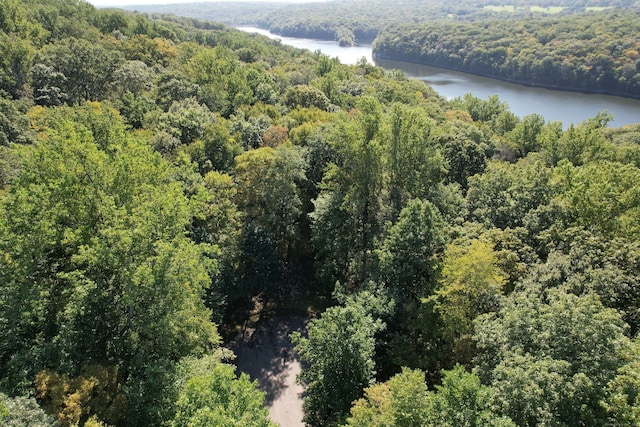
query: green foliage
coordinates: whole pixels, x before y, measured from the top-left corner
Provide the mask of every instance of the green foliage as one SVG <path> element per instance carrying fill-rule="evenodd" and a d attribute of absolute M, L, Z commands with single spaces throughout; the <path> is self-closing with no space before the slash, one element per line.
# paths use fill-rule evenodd
<path fill-rule="evenodd" d="M 297 85 L 289 88 L 283 95 L 283 101 L 286 106 L 292 109 L 297 108 L 317 108 L 325 111 L 329 109 L 330 101 L 322 91 L 311 86 L 301 85 Z"/>
<path fill-rule="evenodd" d="M 563 161 L 556 170 L 555 179 L 559 188 L 559 195 L 556 201 L 565 209 L 569 223 L 575 224 L 610 237 L 624 237 L 633 238 L 638 236 L 640 232 L 640 227 L 638 223 L 640 204 L 640 194 L 636 184 L 640 178 L 640 170 L 635 166 L 609 162 L 592 163 L 579 167 L 575 167 Z"/>
<path fill-rule="evenodd" d="M 630 425 L 637 422 L 637 351 L 630 341 L 640 328 L 637 171 L 640 164 L 638 128 L 607 129 L 611 117 L 606 112 L 563 131 L 561 123 L 546 123 L 536 114 L 519 120 L 496 96 L 483 101 L 469 94 L 448 103 L 422 82 L 364 63 L 349 67 L 321 54 L 296 50 L 275 41 L 194 19 L 96 9 L 84 1 L 0 1 L 0 336 L 0 387 L 9 394 L 32 395 L 68 425 L 268 425 L 261 392 L 226 364 L 213 321 L 235 320 L 242 301 L 261 301 L 266 309 L 332 298 L 339 303 L 311 323 L 308 336 L 294 338 L 305 365 L 300 380 L 307 385 L 306 420 L 312 425 L 513 425 L 565 425 Z M 411 56 L 440 54 L 455 45 L 447 61 L 465 60 L 469 68 L 492 66 L 529 76 L 550 77 L 620 88 L 634 88 L 638 44 L 624 34 L 635 29 L 634 12 L 536 19 L 529 4 L 498 1 L 500 11 L 512 4 L 513 12 L 494 12 L 464 0 L 456 5 L 411 0 L 399 5 L 374 1 L 299 6 L 263 19 L 285 31 L 339 37 L 349 44 L 377 33 L 377 14 L 389 21 L 415 22 L 442 16 L 450 22 L 428 24 L 444 31 L 427 34 L 411 27 L 392 40 L 383 35 L 376 45 L 408 45 Z M 42 415 L 32 404 L 15 398 L 2 400 L 0 416 L 5 424 L 14 402 L 22 408 L 18 418 Z M 461 23 L 504 13 L 529 14 L 526 21 Z M 584 1 L 558 5 L 542 0 L 539 7 L 573 7 L 566 15 L 587 6 Z M 629 7 L 629 2 L 600 0 L 588 6 Z M 473 368 L 481 380 L 459 367 L 447 372 L 457 360 Z M 475 51 L 474 42 L 497 44 L 489 51 Z M 604 53 L 591 48 L 596 43 L 606 45 Z M 401 372 L 403 365 L 426 370 Z"/>
<path fill-rule="evenodd" d="M 0 97 L 0 146 L 8 146 L 14 143 L 25 144 L 32 142 L 34 137 L 28 118 L 26 115 L 26 107 L 23 103 L 14 102 Z"/>
<path fill-rule="evenodd" d="M 433 125 L 420 110 L 394 103 L 388 118 L 390 129 L 390 142 L 387 148 L 387 167 L 389 171 L 390 200 L 392 205 L 394 217 L 399 213 L 406 200 L 413 197 L 423 198 L 430 194 L 433 186 L 442 180 L 446 172 L 446 164 L 440 148 L 430 140 Z"/>
<path fill-rule="evenodd" d="M 284 144 L 274 148 L 266 147 L 246 152 L 236 157 L 235 176 L 238 192 L 237 196 L 238 206 L 245 212 L 248 221 L 256 223 L 272 236 L 280 253 L 287 256 L 296 243 L 300 233 L 299 224 L 302 204 L 299 187 L 305 179 L 305 164 L 299 149 L 291 145 Z"/>
<path fill-rule="evenodd" d="M 451 107 L 458 110 L 467 111 L 470 115 L 473 121 L 490 122 L 497 121 L 502 114 L 508 111 L 508 107 L 505 103 L 500 101 L 497 95 L 492 95 L 485 101 L 473 96 L 470 92 L 461 97 L 454 98 L 450 103 Z"/>
<path fill-rule="evenodd" d="M 359 304 L 352 302 L 344 306 L 331 307 L 324 312 L 320 318 L 311 321 L 307 338 L 298 333 L 292 334 L 291 339 L 296 344 L 295 350 L 306 365 L 299 375 L 299 381 L 306 385 L 306 393 L 303 406 L 305 413 L 304 421 L 308 424 L 314 426 L 336 425 L 344 421 L 352 402 L 362 395 L 362 390 L 373 382 L 374 370 L 373 356 L 375 344 L 374 335 L 382 326 Z"/>
<path fill-rule="evenodd" d="M 8 35 L 4 33 L 0 33 L 0 71 L 0 90 L 5 91 L 15 98 L 22 96 L 25 90 L 25 85 L 28 81 L 29 72 L 34 56 L 34 49 L 31 43 L 27 40 L 19 38 L 14 35 Z"/>
<path fill-rule="evenodd" d="M 473 334 L 473 320 L 479 315 L 496 309 L 504 280 L 503 274 L 497 266 L 497 259 L 492 244 L 478 240 L 473 240 L 467 244 L 463 244 L 454 242 L 447 247 L 443 264 L 439 287 L 432 298 L 435 304 L 434 308 L 442 320 L 443 324 L 442 331 L 444 337 L 453 348 L 454 360 L 463 363 L 469 363 L 475 352 L 469 340 Z"/>
<path fill-rule="evenodd" d="M 64 99 L 71 104 L 77 104 L 87 101 L 97 101 L 105 99 L 109 93 L 114 78 L 114 74 L 120 65 L 121 57 L 119 53 L 101 45 L 82 39 L 70 38 L 44 47 L 38 54 L 34 60 L 35 64 L 41 64 L 45 67 L 50 67 L 49 77 L 38 81 L 39 85 L 34 86 L 34 91 L 41 94 L 43 105 L 52 105 L 49 97 L 44 99 L 44 94 L 50 92 L 59 92 L 58 99 Z"/>
<path fill-rule="evenodd" d="M 373 385 L 365 389 L 365 397 L 355 401 L 351 409 L 351 415 L 347 420 L 347 426 L 358 427 L 392 427 L 396 426 L 417 427 L 424 426 L 427 418 L 427 407 L 428 391 L 422 371 L 403 368 L 402 372 L 391 378 L 387 382 Z"/>
<path fill-rule="evenodd" d="M 636 65 L 638 54 L 635 38 L 638 28 L 638 12 L 634 10 L 613 10 L 550 17 L 493 19 L 471 23 L 464 23 L 449 21 L 436 21 L 423 24 L 397 24 L 386 27 L 378 36 L 374 45 L 374 55 L 383 58 L 402 60 L 449 68 L 531 84 L 613 94 L 640 96 L 639 74 Z"/>
<path fill-rule="evenodd" d="M 389 230 L 386 238 L 378 252 L 380 276 L 388 287 L 402 300 L 414 300 L 424 295 L 429 295 L 435 287 L 439 264 L 439 258 L 444 251 L 445 240 L 443 231 L 444 223 L 436 208 L 427 201 L 416 200 L 410 202 L 400 213 L 398 220 Z"/>
<path fill-rule="evenodd" d="M 218 342 L 218 335 L 201 300 L 204 291 L 211 283 L 208 267 L 215 271 L 206 255 L 211 247 L 195 245 L 184 236 L 190 220 L 189 204 L 179 186 L 171 180 L 171 167 L 144 145 L 124 135 L 122 123 L 105 108 L 98 105 L 87 105 L 76 110 L 60 110 L 52 117 L 47 139 L 24 153 L 24 166 L 7 195 L 2 200 L 0 238 L 3 313 L 0 332 L 3 345 L 0 357 L 4 372 L 3 387 L 20 390 L 32 382 L 36 372 L 48 366 L 57 366 L 60 373 L 74 374 L 82 363 L 107 361 L 122 368 L 127 383 L 134 385 L 143 375 L 143 368 L 165 360 L 174 361 L 186 355 L 202 353 Z M 135 408 L 135 398 L 127 402 Z"/>
<path fill-rule="evenodd" d="M 486 166 L 488 154 L 491 154 L 491 148 L 486 142 L 486 137 L 481 130 L 471 125 L 461 121 L 448 122 L 446 128 L 439 133 L 435 135 L 436 140 L 440 143 L 443 149 L 444 157 L 447 163 L 448 176 L 449 182 L 459 184 L 463 189 L 467 189 L 467 184 L 468 178 L 476 174 L 483 172 Z"/>
<path fill-rule="evenodd" d="M 164 132 L 177 139 L 183 144 L 189 144 L 204 137 L 205 131 L 205 126 L 210 123 L 215 122 L 216 117 L 205 105 L 199 104 L 195 98 L 188 98 L 180 101 L 176 101 L 171 105 L 166 113 L 160 115 L 157 119 L 155 126 L 159 131 Z M 147 120 L 152 120 L 148 117 Z"/>
<path fill-rule="evenodd" d="M 236 427 L 271 427 L 276 425 L 268 420 L 268 410 L 263 406 L 264 394 L 256 389 L 256 382 L 251 382 L 247 374 L 242 373 L 238 379 L 235 374 L 233 366 L 217 362 L 210 362 L 206 358 L 189 363 L 192 365 L 181 379 L 181 384 L 176 403 L 176 414 L 169 425 L 173 427 L 183 427 L 197 425 L 210 425 Z"/>
<path fill-rule="evenodd" d="M 491 399 L 493 392 L 491 388 L 481 384 L 480 380 L 476 375 L 466 372 L 462 366 L 457 365 L 453 370 L 443 372 L 442 385 L 436 387 L 436 391 L 429 394 L 427 398 L 426 407 L 427 417 L 424 426 L 440 426 L 455 427 L 459 426 L 478 427 L 482 426 L 511 427 L 517 425 L 510 419 L 495 412 L 491 404 Z"/>
<path fill-rule="evenodd" d="M 604 396 L 606 386 L 615 376 L 624 363 L 624 355 L 630 343 L 624 335 L 624 324 L 615 310 L 605 308 L 594 295 L 576 296 L 557 290 L 549 290 L 541 294 L 514 293 L 499 312 L 481 316 L 475 323 L 477 344 L 481 351 L 476 359 L 478 373 L 482 379 L 493 386 L 495 390 L 493 398 L 500 411 L 509 416 L 520 425 L 537 425 L 545 423 L 560 423 L 564 425 L 604 424 L 606 415 L 600 404 Z"/>
<path fill-rule="evenodd" d="M 618 374 L 608 385 L 606 391 L 607 395 L 603 404 L 608 413 L 608 419 L 612 424 L 623 425 L 632 425 L 637 424 L 640 420 L 640 368 L 638 360 L 638 343 L 636 339 L 633 350 L 629 355 L 629 361 L 618 370 Z"/>
<path fill-rule="evenodd" d="M 19 397 L 12 398 L 0 393 L 0 421 L 4 427 L 21 427 L 25 426 L 36 427 L 55 427 L 59 425 L 54 418 L 48 415 L 41 409 L 33 398 Z"/>
<path fill-rule="evenodd" d="M 468 184 L 467 199 L 470 220 L 484 224 L 487 228 L 495 227 L 503 229 L 521 227 L 527 222 L 527 215 L 533 215 L 535 210 L 539 207 L 549 204 L 553 192 L 551 180 L 552 171 L 539 161 L 525 159 L 513 164 L 497 161 L 489 162 L 484 173 L 471 177 Z"/>

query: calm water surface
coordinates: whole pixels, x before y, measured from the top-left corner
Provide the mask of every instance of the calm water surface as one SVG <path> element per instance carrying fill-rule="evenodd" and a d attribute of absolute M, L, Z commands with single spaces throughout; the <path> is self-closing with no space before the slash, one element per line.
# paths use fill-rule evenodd
<path fill-rule="evenodd" d="M 495 94 L 510 106 L 511 111 L 521 117 L 535 113 L 542 115 L 547 121 L 562 121 L 565 127 L 570 123 L 578 123 L 592 117 L 602 111 L 607 111 L 615 117 L 609 125 L 615 127 L 631 124 L 640 123 L 640 100 L 604 95 L 588 94 L 531 87 L 508 83 L 498 80 L 445 69 L 398 61 L 373 59 L 371 46 L 342 47 L 336 42 L 278 36 L 266 30 L 253 27 L 240 27 L 241 30 L 258 33 L 279 40 L 284 44 L 313 51 L 319 50 L 332 57 L 338 57 L 344 64 L 354 64 L 363 57 L 369 62 L 387 69 L 398 69 L 403 71 L 409 76 L 425 81 L 448 100 L 470 92 L 478 98 L 485 99 Z"/>

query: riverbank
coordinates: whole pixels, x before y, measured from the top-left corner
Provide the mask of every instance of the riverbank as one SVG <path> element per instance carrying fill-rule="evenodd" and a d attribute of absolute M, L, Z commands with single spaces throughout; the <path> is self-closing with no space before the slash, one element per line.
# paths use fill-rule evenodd
<path fill-rule="evenodd" d="M 640 100 L 628 97 L 563 91 L 555 89 L 527 86 L 463 72 L 402 61 L 385 60 L 380 58 L 373 59 L 371 46 L 341 47 L 335 42 L 279 36 L 263 29 L 245 26 L 238 29 L 248 32 L 254 32 L 280 41 L 284 44 L 314 52 L 319 51 L 331 57 L 336 57 L 344 64 L 356 64 L 364 57 L 368 62 L 389 70 L 401 70 L 409 77 L 422 80 L 448 100 L 470 93 L 479 98 L 484 99 L 497 94 L 501 101 L 506 102 L 513 113 L 522 118 L 531 114 L 541 114 L 546 120 L 562 122 L 565 128 L 572 123 L 578 123 L 593 117 L 604 110 L 615 116 L 608 126 L 615 127 L 640 123 Z"/>
<path fill-rule="evenodd" d="M 583 88 L 575 88 L 534 82 L 521 80 L 510 79 L 499 75 L 488 73 L 482 73 L 467 69 L 463 67 L 458 67 L 404 58 L 400 56 L 396 57 L 392 55 L 378 55 L 373 49 L 372 54 L 374 61 L 380 60 L 397 61 L 454 71 L 467 74 L 483 77 L 500 81 L 507 83 L 529 87 L 576 93 L 600 95 L 620 97 L 631 99 L 640 100 L 640 95 L 635 95 L 622 92 L 615 92 L 603 90 Z"/>

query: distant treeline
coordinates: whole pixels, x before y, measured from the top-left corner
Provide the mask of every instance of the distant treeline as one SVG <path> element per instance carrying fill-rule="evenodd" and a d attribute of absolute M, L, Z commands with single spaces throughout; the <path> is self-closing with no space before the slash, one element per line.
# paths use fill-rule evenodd
<path fill-rule="evenodd" d="M 460 70 L 518 82 L 584 91 L 601 92 L 640 97 L 640 63 L 638 34 L 640 30 L 640 15 L 636 12 L 609 11 L 600 13 L 593 12 L 575 15 L 501 20 L 470 23 L 433 23 L 417 25 L 397 25 L 388 27 L 377 39 L 374 46 L 374 55 L 383 58 L 408 61 Z"/>
<path fill-rule="evenodd" d="M 222 22 L 231 25 L 258 25 L 282 36 L 313 38 L 338 41 L 345 46 L 360 43 L 371 43 L 382 29 L 391 24 L 415 24 L 439 21 L 474 21 L 486 19 L 520 16 L 535 12 L 536 16 L 552 13 L 577 13 L 596 8 L 609 8 L 624 9 L 636 7 L 634 0 L 541 0 L 533 2 L 522 0 L 497 0 L 484 3 L 467 0 L 452 2 L 441 0 L 404 0 L 400 2 L 391 2 L 383 0 L 341 0 L 317 3 L 297 4 L 285 3 L 227 2 L 193 3 L 178 5 L 156 5 L 135 7 L 138 11 L 158 13 L 173 13 L 177 15 Z"/>

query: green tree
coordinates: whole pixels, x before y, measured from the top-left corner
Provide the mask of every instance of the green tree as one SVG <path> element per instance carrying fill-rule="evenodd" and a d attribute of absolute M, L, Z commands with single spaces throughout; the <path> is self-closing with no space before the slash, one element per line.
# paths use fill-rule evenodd
<path fill-rule="evenodd" d="M 629 361 L 618 370 L 618 374 L 607 386 L 606 393 L 606 397 L 603 404 L 608 413 L 608 421 L 614 425 L 637 425 L 640 421 L 640 360 L 638 356 L 638 340 L 636 339 L 632 348 L 628 355 Z"/>
<path fill-rule="evenodd" d="M 487 153 L 491 151 L 484 141 L 485 137 L 479 129 L 460 121 L 455 121 L 447 124 L 448 129 L 443 129 L 433 135 L 435 139 L 442 145 L 444 157 L 447 162 L 448 178 L 450 182 L 458 183 L 463 189 L 467 189 L 467 181 L 469 177 L 484 171 L 487 161 Z"/>
<path fill-rule="evenodd" d="M 495 310 L 498 306 L 498 302 L 504 282 L 503 274 L 497 266 L 497 259 L 492 244 L 478 240 L 473 240 L 467 244 L 452 243 L 447 248 L 441 274 L 440 285 L 432 299 L 435 303 L 434 307 L 443 322 L 443 336 L 452 347 L 455 360 L 464 363 L 469 363 L 474 354 L 473 345 L 471 339 L 474 330 L 473 321 L 480 314 Z"/>
<path fill-rule="evenodd" d="M 205 126 L 216 121 L 216 117 L 205 105 L 201 104 L 194 98 L 189 98 L 173 102 L 166 113 L 161 114 L 154 119 L 147 117 L 146 120 L 154 122 L 155 126 L 159 131 L 163 131 L 177 139 L 183 144 L 189 144 L 203 137 L 205 133 Z"/>
<path fill-rule="evenodd" d="M 603 307 L 598 298 L 592 294 L 581 296 L 572 295 L 556 289 L 550 289 L 542 293 L 521 291 L 513 293 L 498 312 L 480 316 L 475 322 L 476 338 L 480 352 L 476 360 L 477 372 L 484 381 L 492 385 L 495 391 L 493 399 L 499 410 L 520 425 L 560 424 L 569 426 L 590 425 L 604 425 L 607 416 L 601 404 L 608 383 L 615 378 L 631 342 L 624 336 L 625 326 L 617 311 Z"/>
<path fill-rule="evenodd" d="M 477 121 L 490 123 L 494 121 L 502 114 L 508 110 L 506 103 L 500 101 L 497 95 L 490 96 L 487 100 L 483 100 L 474 96 L 470 93 L 466 93 L 461 97 L 457 97 L 450 102 L 452 108 L 469 112 L 473 120 Z"/>
<path fill-rule="evenodd" d="M 483 225 L 487 228 L 497 227 L 503 229 L 521 227 L 527 220 L 527 216 L 541 206 L 550 204 L 554 191 L 552 184 L 552 170 L 544 166 L 542 162 L 529 159 L 523 159 L 514 164 L 498 161 L 489 162 L 484 173 L 470 177 L 468 182 L 467 201 L 470 219 Z"/>
<path fill-rule="evenodd" d="M 446 173 L 446 166 L 444 158 L 430 137 L 432 125 L 420 109 L 405 106 L 401 104 L 394 104 L 387 119 L 390 123 L 390 141 L 386 152 L 387 163 L 386 168 L 389 172 L 389 195 L 393 209 L 392 216 L 394 220 L 409 198 L 423 198 L 430 194 L 432 187 L 441 182 Z"/>
<path fill-rule="evenodd" d="M 640 225 L 638 221 L 640 209 L 640 191 L 635 183 L 640 179 L 640 169 L 632 165 L 604 161 L 599 163 L 594 162 L 580 167 L 575 167 L 565 161 L 560 163 L 556 169 L 554 175 L 558 188 L 557 203 L 564 209 L 568 223 L 575 224 L 610 237 L 627 237 L 632 238 L 640 235 Z"/>
<path fill-rule="evenodd" d="M 272 236 L 276 242 L 279 252 L 286 257 L 290 254 L 299 239 L 300 231 L 300 220 L 302 204 L 300 186 L 305 179 L 305 162 L 298 148 L 289 144 L 283 144 L 274 149 L 269 147 L 248 151 L 236 157 L 234 175 L 237 185 L 237 200 L 239 208 L 246 214 L 247 221 L 256 223 Z"/>
<path fill-rule="evenodd" d="M 54 427 L 58 425 L 54 418 L 44 412 L 33 398 L 19 397 L 12 398 L 0 393 L 0 421 L 4 427 L 21 427 L 25 426 L 38 427 Z"/>
<path fill-rule="evenodd" d="M 188 367 L 179 380 L 179 390 L 176 403 L 176 413 L 169 425 L 173 427 L 185 427 L 199 425 L 234 427 L 272 427 L 276 425 L 268 420 L 268 409 L 264 405 L 264 393 L 257 390 L 255 381 L 251 382 L 247 374 L 242 374 L 236 378 L 234 367 L 220 362 L 214 358 L 213 362 L 205 358 L 187 363 Z"/>
<path fill-rule="evenodd" d="M 140 417 L 139 422 L 153 424 L 154 407 L 141 405 L 134 390 L 141 392 L 150 371 L 172 363 L 187 355 L 200 354 L 217 345 L 219 337 L 201 298 L 217 268 L 210 257 L 213 247 L 195 244 L 184 235 L 192 217 L 188 200 L 177 183 L 172 180 L 172 168 L 144 144 L 126 136 L 122 123 L 112 111 L 95 103 L 75 109 L 53 110 L 41 125 L 49 127 L 46 138 L 24 153 L 24 166 L 0 205 L 0 272 L 2 313 L 0 317 L 0 362 L 3 371 L 2 386 L 12 390 L 24 390 L 31 384 L 36 373 L 52 365 L 61 373 L 75 374 L 83 363 L 100 362 L 121 367 L 123 381 L 131 393 L 127 395 L 128 413 Z M 148 389 L 145 398 L 154 399 Z"/>
<path fill-rule="evenodd" d="M 393 292 L 399 296 L 401 300 L 414 300 L 425 295 L 430 295 L 435 287 L 439 264 L 439 259 L 444 251 L 445 242 L 444 231 L 444 223 L 437 209 L 429 202 L 416 199 L 412 201 L 402 210 L 396 223 L 390 228 L 382 245 L 378 251 L 380 276 Z"/>
<path fill-rule="evenodd" d="M 308 336 L 304 337 L 299 333 L 292 334 L 291 338 L 295 345 L 295 350 L 300 356 L 305 365 L 298 378 L 300 382 L 307 386 L 303 406 L 305 414 L 304 421 L 311 426 L 325 426 L 336 425 L 344 421 L 352 402 L 361 396 L 364 388 L 370 385 L 374 376 L 374 357 L 375 342 L 374 335 L 382 326 L 358 304 L 351 303 L 344 306 L 332 307 L 326 310 L 319 319 L 312 320 L 309 326 Z"/>
<path fill-rule="evenodd" d="M 66 94 L 67 100 L 70 104 L 77 104 L 87 101 L 99 101 L 106 98 L 112 86 L 113 76 L 121 61 L 121 57 L 117 51 L 110 50 L 100 44 L 91 42 L 85 39 L 69 38 L 54 44 L 48 45 L 40 51 L 34 60 L 36 64 L 43 64 L 47 67 L 51 67 L 53 71 L 60 74 L 60 78 L 56 79 L 56 85 L 48 85 L 54 87 L 59 87 L 61 92 Z M 47 87 L 34 86 L 34 92 L 47 91 Z"/>
<path fill-rule="evenodd" d="M 20 38 L 14 34 L 8 35 L 0 32 L 0 90 L 5 91 L 13 97 L 18 98 L 25 95 L 25 84 L 28 83 L 29 71 L 31 67 L 35 52 L 35 50 L 31 43 L 27 40 Z"/>
<path fill-rule="evenodd" d="M 443 372 L 442 385 L 436 386 L 436 390 L 428 394 L 426 405 L 426 420 L 423 426 L 436 427 L 457 427 L 461 426 L 470 427 L 490 426 L 497 427 L 513 427 L 517 425 L 510 419 L 495 412 L 492 406 L 491 398 L 493 391 L 490 387 L 481 384 L 480 380 L 476 375 L 466 372 L 462 366 L 457 365 L 453 370 Z"/>
<path fill-rule="evenodd" d="M 126 92 L 130 92 L 135 95 L 143 91 L 149 91 L 152 87 L 152 83 L 155 77 L 154 71 L 143 62 L 138 60 L 133 61 L 124 61 L 114 72 L 113 78 L 114 82 L 113 84 L 116 91 L 116 95 L 120 96 Z"/>
<path fill-rule="evenodd" d="M 539 151 L 540 143 L 538 140 L 538 136 L 540 135 L 545 124 L 544 118 L 538 114 L 534 113 L 523 118 L 507 136 L 506 136 L 513 146 L 518 157 L 525 157 L 530 152 Z"/>
<path fill-rule="evenodd" d="M 357 427 L 420 427 L 426 425 L 428 392 L 423 372 L 419 370 L 412 370 L 403 368 L 402 372 L 383 383 L 373 385 L 365 389 L 365 396 L 355 401 L 351 409 L 351 415 L 347 420 L 346 426 Z"/>
<path fill-rule="evenodd" d="M 297 108 L 317 108 L 321 110 L 328 110 L 330 102 L 326 95 L 320 90 L 312 86 L 302 85 L 289 87 L 283 96 L 283 103 L 288 107 L 292 109 Z"/>
<path fill-rule="evenodd" d="M 359 109 L 354 119 L 342 117 L 330 137 L 337 152 L 336 156 L 342 160 L 339 165 L 330 166 L 325 174 L 322 185 L 324 187 L 316 201 L 316 209 L 313 215 L 313 239 L 317 249 L 317 260 L 321 278 L 325 281 L 327 286 L 333 286 L 337 280 L 355 287 L 366 282 L 373 272 L 373 254 L 375 239 L 380 231 L 381 194 L 383 187 L 383 173 L 381 141 L 383 112 L 380 103 L 372 97 L 362 97 L 359 102 Z M 345 253 L 332 250 L 337 235 L 344 245 Z"/>

